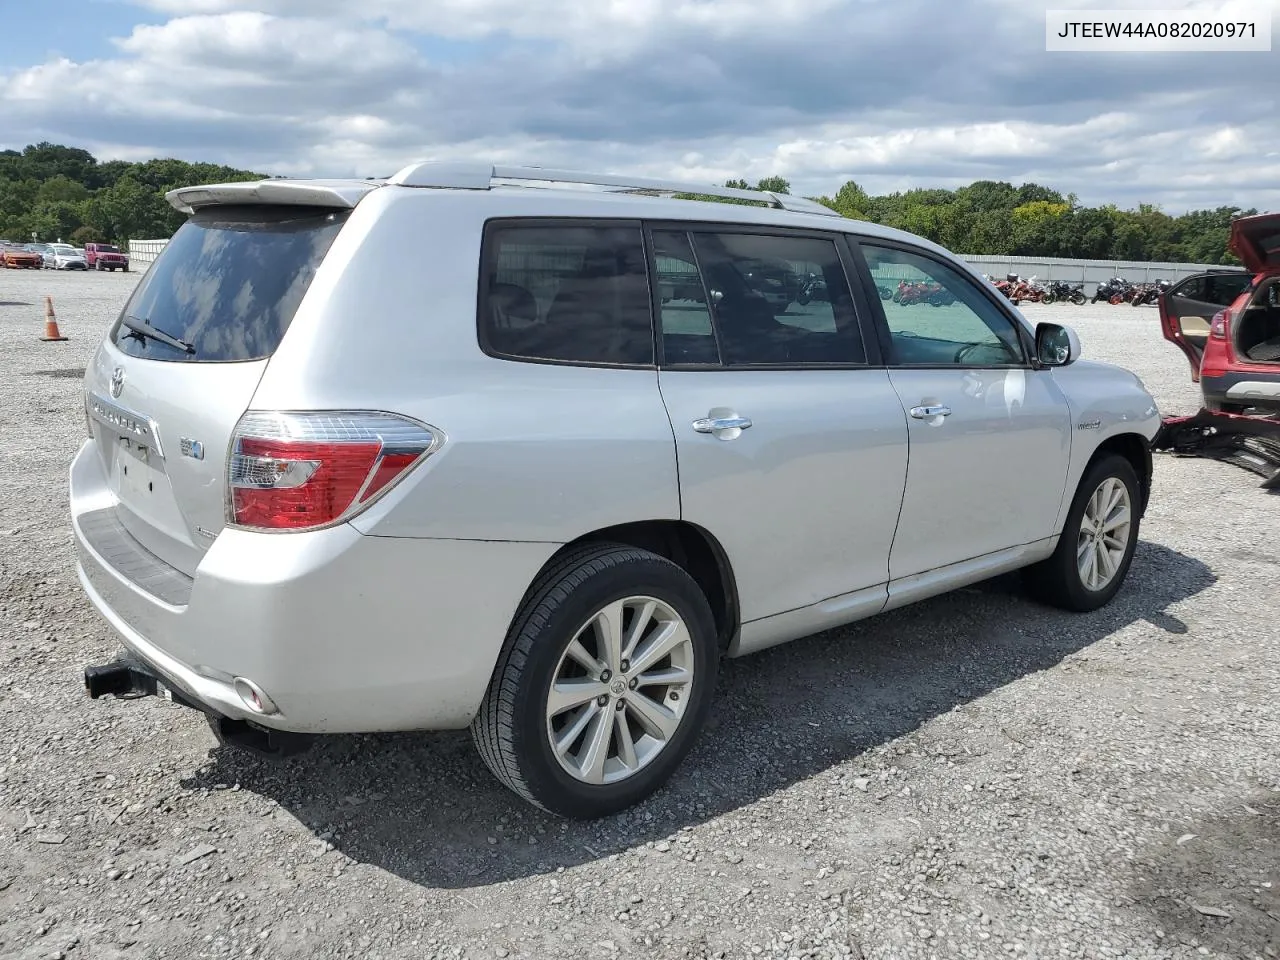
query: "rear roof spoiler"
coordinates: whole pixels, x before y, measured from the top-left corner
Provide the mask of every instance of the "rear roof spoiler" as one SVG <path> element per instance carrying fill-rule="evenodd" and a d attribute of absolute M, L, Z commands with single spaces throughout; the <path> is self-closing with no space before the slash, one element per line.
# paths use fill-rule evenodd
<path fill-rule="evenodd" d="M 297 180 L 275 179 L 259 181 L 219 184 L 178 188 L 167 192 L 164 198 L 178 211 L 189 214 L 202 207 L 218 205 L 247 204 L 311 206 L 352 209 L 364 195 L 382 185 L 376 181 L 336 180 Z"/>

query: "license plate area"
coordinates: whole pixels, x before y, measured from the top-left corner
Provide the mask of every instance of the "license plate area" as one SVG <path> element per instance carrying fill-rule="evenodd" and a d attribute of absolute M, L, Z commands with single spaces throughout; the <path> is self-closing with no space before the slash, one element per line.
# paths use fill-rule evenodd
<path fill-rule="evenodd" d="M 163 470 L 163 462 L 154 451 L 125 437 L 117 437 L 112 482 L 117 498 L 127 503 L 138 503 L 150 501 L 162 490 L 167 478 Z"/>

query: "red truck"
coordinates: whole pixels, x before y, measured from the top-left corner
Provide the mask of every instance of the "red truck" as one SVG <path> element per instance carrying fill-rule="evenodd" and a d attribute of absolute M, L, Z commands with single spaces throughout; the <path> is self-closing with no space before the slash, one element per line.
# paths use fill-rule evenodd
<path fill-rule="evenodd" d="M 129 269 L 129 259 L 115 246 L 107 244 L 86 243 L 84 247 L 86 261 L 90 270 L 113 270 L 120 269 L 127 273 Z"/>

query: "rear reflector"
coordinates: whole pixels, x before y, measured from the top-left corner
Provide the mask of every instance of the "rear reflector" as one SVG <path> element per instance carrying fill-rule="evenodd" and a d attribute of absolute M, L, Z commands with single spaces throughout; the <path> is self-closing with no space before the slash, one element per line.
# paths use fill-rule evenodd
<path fill-rule="evenodd" d="M 250 412 L 237 425 L 228 462 L 228 525 L 261 530 L 303 530 L 331 525 L 348 519 L 363 510 L 439 446 L 443 438 L 435 428 L 392 414 L 353 412 L 294 413 Z"/>

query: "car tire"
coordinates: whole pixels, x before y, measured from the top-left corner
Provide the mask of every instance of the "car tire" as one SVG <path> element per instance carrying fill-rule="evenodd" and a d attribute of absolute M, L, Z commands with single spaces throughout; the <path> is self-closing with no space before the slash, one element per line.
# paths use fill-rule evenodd
<path fill-rule="evenodd" d="M 1131 463 L 1118 454 L 1106 454 L 1090 465 L 1079 484 L 1054 553 L 1048 559 L 1024 570 L 1024 579 L 1032 596 L 1053 606 L 1076 612 L 1086 612 L 1098 609 L 1111 601 L 1122 586 L 1132 561 L 1139 535 L 1141 491 L 1137 475 Z M 1127 512 L 1127 525 L 1119 537 L 1114 526 L 1110 537 L 1097 535 L 1098 524 L 1116 523 L 1121 507 Z M 1112 496 L 1118 497 L 1118 503 L 1104 516 L 1099 516 Z M 1091 575 L 1090 558 L 1097 575 L 1096 579 Z"/>
<path fill-rule="evenodd" d="M 679 566 L 651 552 L 619 544 L 594 544 L 572 551 L 550 565 L 535 581 L 514 617 L 487 692 L 470 730 L 480 755 L 498 779 L 521 797 L 553 814 L 576 819 L 593 819 L 615 813 L 648 797 L 667 781 L 691 748 L 705 720 L 713 694 L 719 654 L 715 624 L 707 599 L 693 579 Z M 639 661 L 661 635 L 678 639 L 673 651 L 629 672 L 623 656 L 637 618 L 645 614 L 645 630 L 632 654 Z M 564 690 L 583 683 L 587 698 L 557 712 L 550 695 L 557 682 Z M 619 642 L 609 648 L 595 625 L 611 611 L 617 614 Z M 570 651 L 573 647 L 594 665 L 589 672 Z M 653 681 L 677 676 L 688 678 L 668 685 Z M 603 673 L 609 660 L 618 672 Z M 657 700 L 640 691 L 657 689 Z M 553 737 L 561 738 L 562 751 L 552 744 Z M 563 699 L 561 707 L 583 694 Z M 648 726 L 657 716 L 661 726 Z"/>

